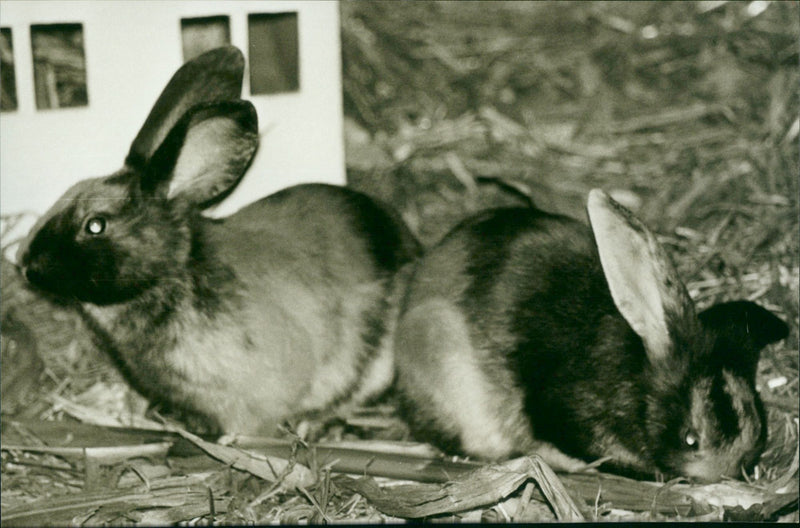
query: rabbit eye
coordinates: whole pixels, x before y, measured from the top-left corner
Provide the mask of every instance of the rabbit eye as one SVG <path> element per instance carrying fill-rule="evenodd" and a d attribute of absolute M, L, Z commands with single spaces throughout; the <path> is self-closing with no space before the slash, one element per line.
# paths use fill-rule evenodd
<path fill-rule="evenodd" d="M 685 446 L 689 448 L 696 449 L 699 447 L 699 441 L 696 433 L 692 430 L 689 430 L 684 433 L 683 438 L 683 442 Z"/>
<path fill-rule="evenodd" d="M 106 222 L 104 218 L 100 217 L 91 217 L 87 222 L 85 228 L 86 232 L 91 235 L 97 235 L 102 234 L 105 230 L 106 226 Z"/>

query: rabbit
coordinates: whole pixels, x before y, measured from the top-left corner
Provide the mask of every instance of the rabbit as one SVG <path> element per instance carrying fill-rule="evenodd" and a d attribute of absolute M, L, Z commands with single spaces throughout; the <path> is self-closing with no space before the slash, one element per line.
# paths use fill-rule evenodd
<path fill-rule="evenodd" d="M 227 195 L 242 178 L 260 142 L 254 105 L 239 99 L 244 65 L 242 53 L 233 46 L 210 51 L 183 65 L 168 82 L 134 141 L 121 169 L 111 175 L 82 181 L 71 187 L 37 223 L 18 251 L 18 266 L 34 289 L 76 306 L 99 343 L 110 353 L 133 386 L 153 401 L 199 422 L 206 432 L 273 435 L 284 420 L 361 402 L 383 391 L 394 379 L 391 340 L 403 287 L 402 272 L 420 252 L 419 243 L 395 211 L 366 195 L 335 185 L 305 184 L 290 187 L 252 203 L 229 216 L 212 220 L 201 212 Z"/>
<path fill-rule="evenodd" d="M 416 438 L 429 441 L 449 452 L 491 460 L 535 452 L 559 471 L 586 470 L 593 459 L 606 458 L 605 468 L 630 476 L 680 475 L 701 481 L 714 481 L 754 465 L 764 448 L 767 430 L 764 409 L 754 385 L 760 349 L 787 336 L 788 326 L 771 312 L 748 301 L 723 302 L 698 313 L 665 250 L 640 220 L 597 188 L 589 193 L 588 212 L 591 228 L 577 220 L 529 208 L 500 208 L 479 213 L 458 225 L 416 263 L 396 331 L 397 386 L 403 411 Z"/>

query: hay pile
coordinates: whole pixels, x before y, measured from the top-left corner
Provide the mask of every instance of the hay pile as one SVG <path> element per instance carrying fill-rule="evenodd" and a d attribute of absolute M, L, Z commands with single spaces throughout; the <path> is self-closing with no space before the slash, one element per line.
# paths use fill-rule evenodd
<path fill-rule="evenodd" d="M 12 269 L 2 266 L 3 349 L 3 524 L 167 524 L 386 521 L 431 514 L 463 520 L 650 519 L 797 519 L 798 423 L 798 117 L 798 45 L 800 9 L 796 3 L 605 3 L 345 2 L 341 6 L 348 173 L 349 184 L 392 203 L 427 246 L 467 214 L 494 205 L 525 202 L 528 195 L 538 207 L 582 218 L 587 190 L 599 186 L 611 191 L 662 237 L 699 307 L 738 297 L 757 301 L 791 323 L 790 338 L 763 351 L 757 382 L 769 414 L 769 446 L 750 481 L 695 487 L 681 482 L 644 484 L 604 475 L 554 477 L 530 458 L 487 469 L 460 462 L 430 461 L 430 450 L 406 443 L 408 432 L 395 415 L 391 399 L 328 423 L 294 423 L 283 444 L 250 439 L 262 456 L 254 458 L 168 429 L 143 414 L 147 403 L 130 391 L 102 353 L 93 349 L 75 316 L 24 289 Z M 336 468 L 360 474 L 371 471 L 394 478 L 359 481 L 337 475 Z M 338 444 L 308 450 L 297 438 Z M 392 454 L 376 458 L 357 450 L 379 448 Z M 289 457 L 300 464 L 287 465 L 265 455 Z M 424 475 L 427 485 L 402 482 Z M 90 424 L 129 426 L 125 431 Z"/>

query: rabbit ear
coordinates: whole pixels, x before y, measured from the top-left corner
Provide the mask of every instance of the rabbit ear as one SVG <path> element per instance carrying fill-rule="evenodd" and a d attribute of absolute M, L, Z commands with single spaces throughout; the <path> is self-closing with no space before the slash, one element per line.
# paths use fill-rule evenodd
<path fill-rule="evenodd" d="M 643 340 L 650 360 L 665 359 L 671 352 L 676 323 L 696 320 L 693 304 L 669 257 L 650 231 L 630 212 L 598 188 L 589 193 L 588 212 L 603 269 L 615 304 L 620 312 L 633 329 Z"/>
<path fill-rule="evenodd" d="M 222 199 L 232 191 L 246 171 L 258 145 L 257 115 L 252 103 L 242 100 L 200 104 L 194 107 L 182 117 L 169 133 L 144 170 L 141 185 L 145 193 L 161 193 L 169 199 L 180 197 L 204 208 Z"/>
<path fill-rule="evenodd" d="M 720 357 L 722 363 L 743 374 L 747 379 L 754 380 L 760 350 L 766 345 L 787 338 L 789 331 L 787 324 L 768 310 L 750 301 L 735 301 L 717 304 L 701 312 L 698 316 L 704 327 L 715 332 L 717 339 L 716 351 L 724 356 Z"/>
<path fill-rule="evenodd" d="M 244 68 L 244 59 L 240 50 L 232 46 L 226 46 L 209 51 L 200 55 L 186 63 L 175 73 L 162 92 L 133 142 L 125 162 L 130 168 L 140 168 L 147 163 L 175 124 L 188 109 L 199 103 L 223 100 L 236 100 L 240 98 Z"/>

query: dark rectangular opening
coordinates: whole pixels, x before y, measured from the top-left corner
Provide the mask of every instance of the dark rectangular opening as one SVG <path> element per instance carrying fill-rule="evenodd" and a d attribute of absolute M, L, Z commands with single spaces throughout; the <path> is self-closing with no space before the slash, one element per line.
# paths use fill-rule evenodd
<path fill-rule="evenodd" d="M 298 18 L 296 11 L 283 13 L 253 14 L 248 15 L 250 90 L 252 95 L 299 91 L 299 63 Z"/>
<path fill-rule="evenodd" d="M 228 16 L 221 15 L 181 19 L 181 32 L 183 56 L 184 62 L 188 61 L 206 51 L 230 44 L 230 24 Z"/>
<path fill-rule="evenodd" d="M 62 23 L 57 24 L 31 25 L 31 39 L 34 69 L 34 79 L 36 106 L 40 109 L 75 107 L 88 105 L 88 95 L 83 33 L 82 23 Z"/>
<path fill-rule="evenodd" d="M 0 30 L 0 111 L 11 111 L 16 110 L 18 105 L 17 100 L 15 69 L 12 34 L 11 28 L 3 26 Z"/>

